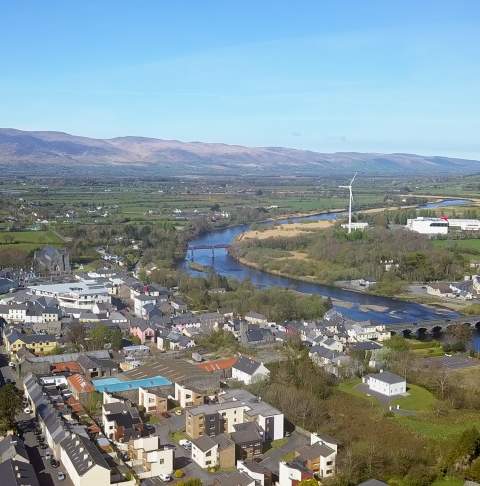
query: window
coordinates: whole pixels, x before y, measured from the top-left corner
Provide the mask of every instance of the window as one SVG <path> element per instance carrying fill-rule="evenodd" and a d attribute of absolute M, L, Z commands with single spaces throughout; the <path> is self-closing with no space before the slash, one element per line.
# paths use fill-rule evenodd
<path fill-rule="evenodd" d="M 327 466 L 329 466 L 333 464 L 333 461 L 329 461 L 325 464 L 327 464 Z"/>
<path fill-rule="evenodd" d="M 159 464 L 164 464 L 164 459 L 162 458 L 160 459 L 159 460 Z"/>

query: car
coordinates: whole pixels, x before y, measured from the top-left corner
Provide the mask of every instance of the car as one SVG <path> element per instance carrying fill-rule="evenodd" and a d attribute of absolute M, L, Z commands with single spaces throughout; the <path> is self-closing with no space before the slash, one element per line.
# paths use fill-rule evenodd
<path fill-rule="evenodd" d="M 51 467 L 56 468 L 58 468 L 60 465 L 59 461 L 58 461 L 53 458 L 52 459 L 51 457 L 50 462 Z"/>
<path fill-rule="evenodd" d="M 170 418 L 171 416 L 171 414 L 165 411 L 166 412 L 162 412 L 162 417 L 166 418 Z"/>
<path fill-rule="evenodd" d="M 12 361 L 11 360 L 8 364 L 8 366 L 14 368 L 16 367 L 16 363 Z"/>
<path fill-rule="evenodd" d="M 182 439 L 179 441 L 179 445 L 185 449 L 187 450 L 191 449 L 192 445 L 191 441 L 190 441 L 186 439 Z"/>
<path fill-rule="evenodd" d="M 31 414 L 32 412 L 32 410 L 28 407 L 27 406 L 24 410 L 24 413 L 27 414 Z"/>
<path fill-rule="evenodd" d="M 65 480 L 66 478 L 65 474 L 62 472 L 58 472 L 57 477 L 58 480 L 61 481 Z"/>
<path fill-rule="evenodd" d="M 39 444 L 39 447 L 42 449 L 48 449 L 48 445 L 43 442 Z"/>
<path fill-rule="evenodd" d="M 160 480 L 165 481 L 163 482 L 168 482 L 172 480 L 171 475 L 163 473 L 162 472 L 159 476 Z"/>
<path fill-rule="evenodd" d="M 175 415 L 179 416 L 183 414 L 181 413 L 183 413 L 181 409 L 178 409 L 174 411 Z"/>
<path fill-rule="evenodd" d="M 144 424 L 144 427 L 145 431 L 149 432 L 150 433 L 155 432 L 156 428 L 153 425 L 149 424 Z"/>

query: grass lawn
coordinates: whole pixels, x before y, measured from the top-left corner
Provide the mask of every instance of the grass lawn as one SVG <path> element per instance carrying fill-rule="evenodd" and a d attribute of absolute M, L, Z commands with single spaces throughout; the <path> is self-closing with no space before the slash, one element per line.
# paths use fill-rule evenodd
<path fill-rule="evenodd" d="M 468 428 L 475 427 L 480 428 L 480 417 L 478 413 L 466 411 L 454 410 L 446 416 L 441 417 L 437 417 L 428 412 L 420 413 L 416 416 L 408 417 L 395 417 L 396 421 L 409 428 L 414 432 L 429 439 L 440 440 L 450 440 L 454 437 L 459 435 Z"/>
<path fill-rule="evenodd" d="M 416 411 L 430 411 L 433 407 L 435 400 L 434 396 L 427 390 L 417 385 L 408 385 L 407 390 L 409 394 L 408 396 L 397 398 L 391 402 L 394 405 L 399 404 L 402 409 Z M 340 383 L 337 388 L 339 390 L 352 395 L 363 398 L 377 405 L 382 405 L 374 396 L 368 396 L 356 387 L 361 383 L 361 379 L 352 379 Z"/>
<path fill-rule="evenodd" d="M 289 440 L 288 437 L 284 437 L 284 438 L 272 441 L 271 445 L 271 449 L 277 449 L 282 447 L 287 444 Z"/>
<path fill-rule="evenodd" d="M 0 232 L 0 244 L 10 244 L 14 245 L 23 243 L 24 244 L 34 244 L 45 245 L 50 244 L 54 245 L 63 243 L 61 239 L 52 232 L 50 231 L 30 231 L 10 232 Z"/>
<path fill-rule="evenodd" d="M 433 240 L 433 244 L 438 247 L 444 248 L 449 247 L 457 247 L 461 251 L 476 253 L 480 253 L 480 239 L 474 239 L 454 240 L 450 240 Z"/>
<path fill-rule="evenodd" d="M 465 480 L 451 477 L 444 477 L 446 478 L 436 480 L 432 485 L 433 486 L 463 486 Z"/>
<path fill-rule="evenodd" d="M 181 431 L 176 431 L 172 433 L 171 432 L 170 436 L 173 441 L 177 443 L 181 440 L 183 439 L 187 439 L 185 432 Z"/>
<path fill-rule="evenodd" d="M 413 384 L 411 385 L 407 385 L 407 392 L 410 394 L 407 396 L 398 398 L 394 400 L 394 404 L 400 405 L 400 408 L 405 410 L 420 411 L 431 411 L 436 400 L 434 396 L 429 391 L 422 387 Z"/>

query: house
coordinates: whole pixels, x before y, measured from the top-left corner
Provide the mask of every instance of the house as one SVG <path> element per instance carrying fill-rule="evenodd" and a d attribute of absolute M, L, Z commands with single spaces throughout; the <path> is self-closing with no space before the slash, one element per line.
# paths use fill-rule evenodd
<path fill-rule="evenodd" d="M 89 397 L 95 390 L 91 382 L 82 375 L 80 374 L 74 374 L 67 377 L 68 386 L 76 400 L 83 401 Z"/>
<path fill-rule="evenodd" d="M 74 486 L 109 486 L 110 482 L 111 470 L 103 455 L 90 439 L 81 435 L 71 434 L 60 442 L 60 458 L 65 470 Z"/>
<path fill-rule="evenodd" d="M 294 486 L 298 485 L 300 481 L 311 479 L 314 477 L 313 473 L 305 466 L 301 462 L 297 461 L 287 462 L 281 461 L 279 464 L 279 477 L 278 486 Z"/>
<path fill-rule="evenodd" d="M 198 364 L 197 367 L 209 373 L 214 373 L 221 372 L 223 378 L 232 378 L 232 369 L 238 360 L 235 356 L 230 358 L 223 358 L 215 360 L 206 361 Z"/>
<path fill-rule="evenodd" d="M 328 478 L 334 476 L 335 472 L 337 451 L 326 445 L 320 442 L 318 442 L 313 445 L 305 445 L 296 451 L 296 460 L 299 461 L 320 478 Z"/>
<path fill-rule="evenodd" d="M 235 443 L 225 434 L 220 434 L 214 437 L 202 436 L 196 439 L 192 440 L 192 449 L 191 453 L 192 461 L 199 465 L 202 469 L 218 467 L 222 469 L 229 469 L 235 467 Z"/>
<path fill-rule="evenodd" d="M 144 388 L 140 387 L 138 390 L 138 404 L 145 409 L 145 413 L 158 416 L 167 411 L 168 407 L 168 394 L 164 390 L 165 387 L 160 387 Z"/>
<path fill-rule="evenodd" d="M 234 424 L 243 423 L 244 419 L 243 413 L 246 406 L 239 402 L 229 402 L 224 403 L 207 404 L 187 409 L 186 414 L 186 434 L 193 439 L 205 436 L 214 437 L 225 432 L 229 433 L 234 431 Z"/>
<path fill-rule="evenodd" d="M 10 460 L 29 463 L 30 461 L 23 439 L 15 435 L 8 435 L 0 441 L 0 463 Z"/>
<path fill-rule="evenodd" d="M 264 432 L 256 422 L 244 422 L 233 426 L 235 431 L 231 435 L 231 440 L 235 443 L 236 457 L 243 460 L 248 459 L 253 459 L 263 453 L 264 443 Z"/>
<path fill-rule="evenodd" d="M 255 382 L 265 379 L 269 377 L 270 372 L 262 363 L 245 356 L 240 356 L 232 367 L 232 379 L 243 382 L 247 385 L 249 385 Z"/>
<path fill-rule="evenodd" d="M 2 486 L 40 486 L 34 469 L 32 465 L 27 462 L 17 461 L 13 459 L 8 459 L 4 462 L 0 463 L 0 477 Z"/>
<path fill-rule="evenodd" d="M 431 283 L 426 286 L 426 290 L 429 295 L 451 298 L 455 298 L 455 292 L 451 288 L 449 284 L 445 283 Z"/>
<path fill-rule="evenodd" d="M 253 460 L 237 460 L 237 470 L 246 474 L 255 481 L 255 485 L 260 486 L 271 486 L 273 483 L 272 472 L 268 469 L 257 462 Z"/>
<path fill-rule="evenodd" d="M 367 375 L 361 380 L 368 385 L 369 390 L 389 397 L 394 396 L 401 395 L 406 393 L 406 380 L 403 378 L 393 373 L 386 371 L 381 371 L 380 373 Z"/>
<path fill-rule="evenodd" d="M 130 325 L 130 335 L 137 337 L 143 345 L 146 341 L 150 342 L 155 341 L 156 330 L 149 322 L 141 319 L 135 319 Z"/>
<path fill-rule="evenodd" d="M 241 472 L 232 472 L 230 473 L 224 473 L 216 476 L 213 482 L 213 486 L 255 486 L 256 484 L 255 480 L 250 477 L 246 474 Z"/>
<path fill-rule="evenodd" d="M 57 345 L 56 338 L 53 336 L 42 334 L 24 334 L 19 332 L 13 328 L 9 328 L 5 334 L 5 343 L 6 349 L 9 354 L 16 354 L 20 349 L 25 348 L 27 349 L 36 355 L 42 355 L 50 353 L 56 349 Z"/>
<path fill-rule="evenodd" d="M 386 325 L 382 324 L 373 323 L 369 321 L 359 322 L 353 322 L 345 323 L 345 328 L 350 341 L 358 342 L 370 340 L 377 341 L 382 341 L 390 339 L 391 335 L 390 331 L 386 329 Z"/>
<path fill-rule="evenodd" d="M 133 300 L 134 314 L 138 317 L 142 318 L 145 314 L 144 308 L 148 305 L 155 306 L 157 302 L 157 298 L 155 296 L 151 296 L 143 294 L 135 294 L 132 299 Z"/>
<path fill-rule="evenodd" d="M 143 428 L 143 423 L 137 409 L 126 402 L 115 398 L 106 393 L 103 393 L 104 401 L 102 408 L 102 417 L 103 431 L 108 438 L 116 442 L 127 442 L 133 439 L 137 439 L 142 436 Z"/>
<path fill-rule="evenodd" d="M 97 357 L 92 354 L 87 354 L 81 353 L 78 358 L 77 361 L 81 368 L 83 374 L 90 379 L 93 378 L 107 376 L 111 376 L 117 373 L 118 369 L 116 363 L 112 360 L 108 358 L 101 358 Z"/>
<path fill-rule="evenodd" d="M 242 321 L 240 327 L 240 342 L 247 346 L 252 346 L 270 344 L 274 342 L 275 338 L 273 334 L 271 329 L 267 328 L 262 328 L 257 325 L 248 325 Z"/>
<path fill-rule="evenodd" d="M 267 317 L 262 314 L 255 312 L 251 311 L 245 315 L 245 319 L 248 323 L 253 324 L 260 325 L 269 323 Z"/>
<path fill-rule="evenodd" d="M 128 444 L 128 454 L 132 468 L 134 469 L 140 479 L 144 479 L 158 476 L 161 474 L 172 474 L 174 462 L 174 450 L 170 447 L 165 447 L 160 444 L 160 439 L 157 435 L 150 437 L 144 437 L 132 440 Z"/>
<path fill-rule="evenodd" d="M 339 374 L 339 369 L 349 363 L 350 357 L 343 353 L 331 350 L 320 345 L 314 346 L 309 349 L 309 356 L 315 364 L 326 369 L 330 373 L 337 375 Z"/>
<path fill-rule="evenodd" d="M 240 389 L 230 389 L 218 395 L 219 402 L 224 403 L 232 402 L 235 403 L 241 403 L 245 406 L 244 413 L 244 421 L 256 422 L 261 427 L 265 441 L 269 442 L 280 439 L 284 437 L 284 414 L 266 402 L 246 390 Z"/>

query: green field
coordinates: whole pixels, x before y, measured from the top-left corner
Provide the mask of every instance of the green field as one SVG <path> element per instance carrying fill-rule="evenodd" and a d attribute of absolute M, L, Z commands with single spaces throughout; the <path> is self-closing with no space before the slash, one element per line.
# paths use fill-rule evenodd
<path fill-rule="evenodd" d="M 433 240 L 434 246 L 442 248 L 458 248 L 462 252 L 474 254 L 480 254 L 480 239 L 465 239 L 463 240 Z"/>
<path fill-rule="evenodd" d="M 0 252 L 3 250 L 18 250 L 26 253 L 30 253 L 37 249 L 47 245 L 58 246 L 63 246 L 65 243 L 56 235 L 50 231 L 30 231 L 10 232 L 4 231 L 0 233 Z"/>

